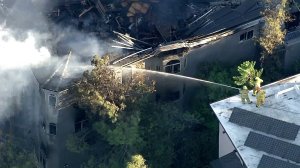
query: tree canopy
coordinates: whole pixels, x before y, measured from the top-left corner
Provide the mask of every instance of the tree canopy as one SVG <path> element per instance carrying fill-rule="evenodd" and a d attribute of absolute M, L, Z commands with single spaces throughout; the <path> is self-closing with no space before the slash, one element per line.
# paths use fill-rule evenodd
<path fill-rule="evenodd" d="M 92 147 L 88 148 L 84 145 L 88 144 L 88 139 L 85 143 L 85 138 L 77 137 L 77 134 L 71 137 L 68 144 L 70 151 L 77 152 L 82 152 L 87 150 L 90 155 L 90 159 L 82 165 L 85 168 L 95 167 L 99 168 L 106 167 L 115 168 L 126 167 L 130 168 L 137 167 L 153 167 L 157 168 L 176 167 L 175 161 L 179 158 L 181 153 L 177 153 L 176 148 L 181 148 L 189 156 L 188 150 L 191 146 L 182 145 L 183 141 L 192 141 L 193 128 L 200 123 L 191 113 L 182 111 L 178 108 L 176 104 L 170 103 L 156 102 L 152 94 L 154 91 L 154 82 L 150 81 L 141 73 L 132 73 L 132 76 L 126 80 L 121 80 L 117 72 L 120 69 L 115 69 L 108 65 L 109 58 L 105 56 L 101 58 L 95 57 L 92 62 L 94 69 L 86 72 L 76 86 L 78 101 L 77 100 L 78 107 L 85 111 L 91 124 L 89 134 L 96 134 L 100 136 L 93 136 L 96 143 L 101 149 Z M 186 164 L 192 160 L 187 159 L 181 164 Z M 196 155 L 190 157 L 194 160 L 198 160 Z M 200 164 L 194 164 L 197 168 Z"/>
<path fill-rule="evenodd" d="M 138 155 L 134 155 L 131 157 L 131 161 L 127 163 L 127 166 L 125 167 L 130 168 L 147 168 L 147 165 L 145 163 L 145 158 L 144 160 L 143 156 L 136 154 Z"/>
<path fill-rule="evenodd" d="M 9 140 L 10 141 L 1 142 L 0 145 L 0 167 L 7 168 L 32 168 L 37 166 L 37 162 L 33 153 L 19 147 L 16 144 Z"/>
<path fill-rule="evenodd" d="M 261 77 L 262 73 L 263 73 L 263 69 L 258 70 L 254 68 L 256 63 L 255 61 L 246 61 L 237 67 L 237 70 L 239 74 L 239 76 L 235 76 L 233 77 L 234 81 L 235 84 L 239 86 L 244 85 L 248 86 L 249 87 L 253 87 L 255 83 L 255 77 Z"/>
<path fill-rule="evenodd" d="M 274 50 L 278 45 L 283 44 L 286 32 L 283 27 L 285 22 L 290 19 L 289 15 L 287 11 L 288 0 L 264 0 L 265 4 L 265 10 L 263 14 L 265 18 L 265 24 L 262 30 L 262 34 L 259 38 L 258 41 L 264 50 L 265 54 L 272 54 Z"/>

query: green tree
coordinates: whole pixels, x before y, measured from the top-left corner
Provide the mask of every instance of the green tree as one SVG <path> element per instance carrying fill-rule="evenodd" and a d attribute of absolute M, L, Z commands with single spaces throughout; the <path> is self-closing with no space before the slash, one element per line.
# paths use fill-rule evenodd
<path fill-rule="evenodd" d="M 191 95 L 187 108 L 200 123 L 197 127 L 191 130 L 185 130 L 184 133 L 185 137 L 179 138 L 179 143 L 184 144 L 179 148 L 177 149 L 178 157 L 177 162 L 175 162 L 176 167 L 198 167 L 209 168 L 209 162 L 213 160 L 218 158 L 218 131 L 219 122 L 217 118 L 209 105 L 212 103 L 234 95 L 238 93 L 238 91 L 234 89 L 212 85 L 200 85 L 196 88 L 193 88 L 193 92 Z M 234 85 L 234 81 L 232 80 L 232 76 L 237 75 L 236 69 L 231 66 L 223 64 L 217 63 L 203 63 L 198 66 L 196 77 L 202 79 L 214 82 L 220 83 L 231 86 Z M 189 136 L 189 139 L 185 138 Z"/>
<path fill-rule="evenodd" d="M 87 162 L 82 165 L 81 164 L 81 168 L 102 168 L 100 164 L 99 166 L 99 163 L 95 157 L 93 156 L 91 156 Z"/>
<path fill-rule="evenodd" d="M 262 30 L 262 34 L 261 37 L 259 37 L 258 41 L 264 50 L 264 52 L 263 56 L 267 54 L 272 54 L 274 49 L 278 46 L 278 45 L 283 44 L 286 32 L 283 28 L 283 23 L 290 19 L 289 15 L 287 11 L 288 0 L 275 0 L 277 1 L 271 0 L 264 0 L 265 2 L 265 10 L 263 14 L 265 18 L 265 24 Z"/>
<path fill-rule="evenodd" d="M 76 153 L 80 153 L 88 149 L 89 147 L 88 143 L 86 141 L 85 136 L 79 136 L 75 134 L 70 135 L 67 139 L 66 144 L 67 149 L 72 152 Z"/>
<path fill-rule="evenodd" d="M 235 84 L 239 86 L 243 85 L 247 85 L 249 87 L 253 87 L 255 83 L 255 77 L 261 77 L 262 73 L 263 73 L 263 69 L 258 70 L 254 68 L 256 63 L 255 61 L 246 61 L 237 67 L 237 70 L 239 74 L 239 76 L 234 76 L 233 79 Z"/>
<path fill-rule="evenodd" d="M 144 99 L 148 99 L 149 95 L 154 91 L 154 83 L 152 82 L 146 83 L 146 79 L 142 73 L 133 73 L 131 80 L 121 80 L 117 72 L 122 70 L 119 68 L 109 66 L 109 56 L 100 57 L 95 56 L 91 64 L 95 67 L 90 71 L 84 72 L 82 79 L 76 83 L 75 88 L 78 99 L 77 103 L 79 108 L 83 109 L 86 113 L 92 126 L 90 133 L 96 133 L 102 136 L 95 141 L 101 141 L 102 138 L 105 142 L 102 142 L 102 148 L 108 149 L 106 155 L 101 155 L 96 157 L 85 164 L 86 168 L 90 164 L 96 164 L 100 167 L 124 167 L 131 156 L 143 142 L 139 131 L 140 115 L 140 110 L 138 106 L 138 102 Z M 72 137 L 67 144 L 73 151 L 80 152 L 86 147 L 85 139 L 78 139 L 78 137 Z M 93 153 L 93 149 L 91 149 L 91 153 Z"/>
<path fill-rule="evenodd" d="M 185 138 L 191 140 L 189 137 L 184 136 L 184 130 L 191 128 L 199 123 L 194 116 L 187 112 L 181 111 L 177 108 L 175 104 L 167 103 L 141 102 L 141 113 L 140 132 L 145 144 L 141 147 L 142 151 L 141 153 L 145 158 L 149 167 L 162 168 L 170 167 L 174 167 L 174 161 L 177 157 L 177 148 L 182 145 L 177 145 L 179 138 Z"/>
<path fill-rule="evenodd" d="M 5 142 L 1 142 L 0 145 L 0 167 L 7 168 L 30 168 L 37 167 L 37 162 L 33 153 L 19 147 L 14 143 L 11 141 L 7 141 Z"/>
<path fill-rule="evenodd" d="M 130 168 L 147 168 L 147 165 L 145 164 L 145 160 L 142 155 L 136 154 L 137 155 L 133 155 L 131 158 L 131 161 L 129 162 L 127 162 L 127 166 L 125 167 Z"/>
<path fill-rule="evenodd" d="M 135 75 L 130 82 L 121 82 L 120 77 L 116 73 L 116 68 L 110 67 L 109 64 L 109 56 L 103 56 L 102 58 L 95 56 L 92 61 L 92 65 L 95 67 L 90 71 L 84 72 L 82 79 L 78 82 L 76 86 L 78 93 L 79 101 L 78 103 L 82 108 L 86 109 L 99 117 L 108 117 L 112 122 L 116 122 L 119 116 L 120 112 L 124 111 L 128 103 L 133 103 L 142 96 L 146 93 L 150 93 L 154 90 L 153 84 L 149 85 L 145 84 L 145 79 L 139 74 L 135 74 Z"/>

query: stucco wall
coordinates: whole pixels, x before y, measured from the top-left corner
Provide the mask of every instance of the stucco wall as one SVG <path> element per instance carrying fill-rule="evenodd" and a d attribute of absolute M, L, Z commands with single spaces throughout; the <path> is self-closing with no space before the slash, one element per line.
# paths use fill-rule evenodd
<path fill-rule="evenodd" d="M 248 28 L 232 35 L 219 40 L 213 43 L 205 45 L 199 48 L 192 50 L 186 57 L 187 61 L 187 65 L 184 74 L 188 76 L 193 76 L 197 71 L 197 66 L 202 62 L 220 62 L 232 65 L 245 60 L 250 59 L 256 58 L 259 53 L 258 45 L 256 43 L 254 38 L 258 36 L 259 30 L 259 25 Z M 240 35 L 253 29 L 254 35 L 255 36 L 251 39 L 243 41 L 240 41 Z"/>
<path fill-rule="evenodd" d="M 219 125 L 219 157 L 221 157 L 230 153 L 235 150 L 235 149 L 231 141 L 227 135 L 224 129 L 220 123 Z"/>

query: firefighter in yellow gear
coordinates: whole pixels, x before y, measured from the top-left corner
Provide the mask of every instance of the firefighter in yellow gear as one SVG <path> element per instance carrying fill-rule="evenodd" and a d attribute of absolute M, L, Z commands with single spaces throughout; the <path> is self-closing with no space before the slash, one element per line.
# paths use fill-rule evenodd
<path fill-rule="evenodd" d="M 242 103 L 245 104 L 246 102 L 250 104 L 251 103 L 252 103 L 249 98 L 249 94 L 248 96 L 249 91 L 247 87 L 245 86 L 243 86 L 243 87 L 240 91 Z"/>
<path fill-rule="evenodd" d="M 255 86 L 253 90 L 253 94 L 254 96 L 258 93 L 258 89 L 259 91 L 261 87 L 261 83 L 264 81 L 258 77 L 255 77 Z"/>
<path fill-rule="evenodd" d="M 259 89 L 256 96 L 257 101 L 256 102 L 256 107 L 259 107 L 265 103 L 266 93 L 264 90 L 260 89 Z"/>

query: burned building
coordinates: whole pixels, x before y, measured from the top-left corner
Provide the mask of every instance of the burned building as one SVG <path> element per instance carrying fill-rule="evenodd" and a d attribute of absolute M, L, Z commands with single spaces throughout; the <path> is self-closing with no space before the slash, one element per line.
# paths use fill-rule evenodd
<path fill-rule="evenodd" d="M 33 68 L 33 73 L 36 80 L 36 84 L 39 91 L 40 102 L 39 113 L 39 122 L 37 127 L 38 131 L 38 141 L 36 147 L 36 154 L 40 165 L 39 166 L 44 168 L 57 167 L 78 167 L 85 160 L 84 153 L 79 154 L 69 151 L 66 146 L 66 142 L 71 135 L 76 134 L 82 134 L 87 130 L 88 124 L 87 118 L 84 116 L 84 112 L 73 106 L 75 101 L 71 85 L 81 77 L 83 71 L 88 69 L 90 66 L 79 65 L 74 55 L 73 58 L 71 51 L 68 55 L 62 58 L 57 62 L 51 63 L 47 66 Z"/>
<path fill-rule="evenodd" d="M 187 76 L 194 76 L 197 72 L 198 65 L 203 62 L 221 62 L 229 65 L 233 65 L 246 59 L 258 60 L 262 51 L 257 41 L 261 35 L 264 24 L 264 17 L 261 15 L 264 10 L 264 5 L 262 1 L 258 0 L 254 1 L 239 1 L 223 3 L 212 2 L 208 7 L 204 7 L 202 11 L 194 14 L 191 20 L 187 19 L 182 22 L 185 23 L 180 26 L 176 24 L 178 29 L 175 32 L 176 38 L 171 42 L 166 41 L 156 46 L 148 46 L 144 49 L 112 62 L 118 66 L 127 66 L 141 62 L 145 62 L 145 69 L 180 74 Z M 279 57 L 286 71 L 292 68 L 293 61 L 298 59 L 297 49 L 299 45 L 299 19 L 298 19 L 299 10 L 294 4 L 289 9 L 290 13 L 295 19 L 286 23 L 287 34 L 284 44 L 279 47 L 275 52 Z M 163 79 L 159 83 L 158 92 L 164 92 L 165 97 L 176 97 L 176 100 L 182 99 L 185 92 L 189 92 L 186 88 L 186 84 L 175 79 L 174 81 L 170 80 L 168 84 L 164 84 Z M 126 42 L 126 35 L 121 35 L 124 42 Z M 141 42 L 133 39 L 138 44 Z M 158 97 L 164 97 L 161 93 Z M 175 96 L 167 96 L 169 95 L 177 95 Z"/>
<path fill-rule="evenodd" d="M 169 1 L 157 0 L 142 1 L 118 0 L 111 1 L 105 0 L 70 0 L 58 1 L 45 12 L 51 22 L 50 26 L 55 31 L 55 25 L 60 25 L 64 28 L 70 27 L 75 28 L 82 33 L 88 34 L 101 40 L 111 41 L 113 47 L 122 48 L 124 54 L 110 62 L 114 66 L 123 67 L 136 66 L 141 63 L 148 70 L 191 76 L 196 75 L 197 67 L 201 62 L 212 62 L 217 61 L 233 65 L 237 62 L 248 59 L 256 59 L 261 51 L 255 40 L 260 36 L 264 21 L 261 13 L 264 9 L 261 0 L 221 1 L 210 2 L 185 1 L 173 0 Z M 85 160 L 84 153 L 78 154 L 70 152 L 66 147 L 66 141 L 69 135 L 83 133 L 89 124 L 82 112 L 73 106 L 74 98 L 69 89 L 70 84 L 77 79 L 87 67 L 71 63 L 75 59 L 66 41 L 80 41 L 71 49 L 81 52 L 85 49 L 82 44 L 91 45 L 91 40 L 87 42 L 81 38 L 76 39 L 77 35 L 73 34 L 75 38 L 55 42 L 54 53 L 58 55 L 67 55 L 47 67 L 33 68 L 34 83 L 36 96 L 39 106 L 37 111 L 36 136 L 36 153 L 41 168 L 69 167 L 76 168 Z M 189 95 L 193 90 L 189 89 L 190 84 L 175 78 L 166 81 L 164 77 L 158 75 L 154 77 L 157 82 L 156 100 L 175 101 L 180 105 L 184 100 L 188 100 Z M 282 46 L 284 50 L 283 59 L 287 70 L 298 56 L 299 44 L 299 10 L 294 7 L 291 11 L 296 19 L 286 25 L 288 29 L 286 43 Z M 220 157 L 232 152 L 235 148 L 230 148 L 231 151 L 220 152 Z M 0 15 L 6 10 L 0 5 Z M 220 132 L 227 128 L 220 127 Z M 92 42 L 99 43 L 96 39 Z M 235 156 L 235 152 L 229 156 Z"/>
<path fill-rule="evenodd" d="M 222 6 L 212 6 L 202 12 L 202 15 L 198 15 L 192 22 L 186 24 L 178 33 L 177 37 L 182 38 L 171 42 L 166 42 L 148 49 L 142 53 L 138 53 L 127 58 L 117 60 L 116 65 L 121 66 L 126 66 L 137 63 L 142 61 L 145 62 L 145 69 L 170 73 L 181 74 L 187 76 L 194 76 L 197 70 L 197 66 L 202 62 L 215 62 L 217 61 L 234 65 L 233 64 L 240 61 L 248 59 L 255 59 L 260 51 L 255 39 L 260 36 L 260 31 L 263 25 L 263 20 L 261 13 L 263 10 L 263 5 L 258 1 L 246 1 L 239 4 L 233 4 Z M 163 99 L 178 100 L 182 100 L 187 87 L 184 82 L 178 82 L 177 79 L 171 80 L 167 83 L 161 82 L 164 80 L 156 79 L 158 82 L 158 97 L 166 97 Z"/>

